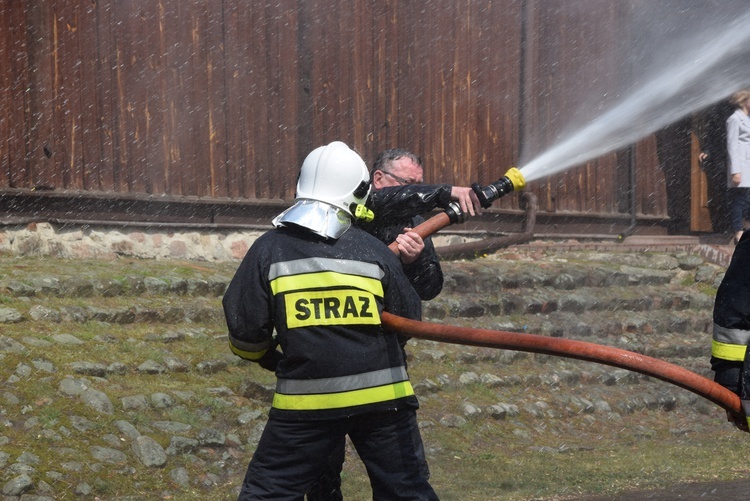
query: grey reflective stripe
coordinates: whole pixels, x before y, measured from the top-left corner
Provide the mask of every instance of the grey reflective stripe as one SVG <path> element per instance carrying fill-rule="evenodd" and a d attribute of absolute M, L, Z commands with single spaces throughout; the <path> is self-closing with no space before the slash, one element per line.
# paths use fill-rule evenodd
<path fill-rule="evenodd" d="M 741 407 L 745 416 L 750 416 L 750 401 L 748 400 L 741 400 Z"/>
<path fill-rule="evenodd" d="M 245 341 L 241 341 L 229 334 L 230 341 L 232 345 L 240 350 L 247 352 L 255 353 L 260 352 L 267 349 L 270 345 L 270 340 L 266 340 L 259 343 L 250 343 Z"/>
<path fill-rule="evenodd" d="M 332 378 L 308 379 L 301 380 L 297 379 L 278 379 L 276 389 L 277 393 L 293 395 L 336 393 L 380 386 L 408 380 L 406 369 L 402 366 L 374 371 L 366 373 Z"/>
<path fill-rule="evenodd" d="M 750 331 L 742 329 L 729 328 L 723 327 L 715 323 L 714 322 L 713 340 L 721 343 L 746 346 L 750 341 Z"/>
<path fill-rule="evenodd" d="M 269 274 L 269 280 L 273 280 L 281 276 L 285 276 L 324 271 L 330 271 L 372 278 L 379 280 L 383 278 L 384 274 L 378 265 L 359 261 L 339 259 L 321 258 L 308 258 L 276 263 L 270 265 Z"/>

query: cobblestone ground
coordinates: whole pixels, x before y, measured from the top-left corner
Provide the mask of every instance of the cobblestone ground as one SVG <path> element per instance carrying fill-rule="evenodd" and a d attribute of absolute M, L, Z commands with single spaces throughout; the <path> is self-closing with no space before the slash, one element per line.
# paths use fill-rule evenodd
<path fill-rule="evenodd" d="M 144 492 L 165 499 L 232 499 L 263 426 L 274 377 L 253 371 L 228 353 L 219 300 L 237 264 L 128 260 L 80 262 L 47 258 L 25 259 L 0 255 L 0 491 L 8 499 L 144 499 Z M 409 342 L 410 372 L 422 405 L 420 416 L 436 478 L 448 478 L 456 456 L 449 442 L 454 435 L 482 452 L 476 461 L 493 460 L 515 447 L 521 457 L 585 457 L 597 444 L 570 445 L 600 427 L 624 427 L 635 443 L 651 443 L 656 435 L 670 439 L 701 437 L 719 427 L 733 433 L 716 407 L 687 392 L 623 369 L 522 352 L 455 346 L 417 339 Z M 662 358 L 710 378 L 707 363 L 713 295 L 725 268 L 694 252 L 621 252 L 572 249 L 555 252 L 529 247 L 504 251 L 479 260 L 444 262 L 445 289 L 437 299 L 424 304 L 425 320 L 436 323 L 537 334 L 594 342 Z M 729 483 L 714 486 L 701 484 L 597 499 L 745 499 L 735 496 L 747 484 Z M 503 434 L 497 445 L 473 436 L 473 429 Z M 460 477 L 444 481 L 441 491 L 459 490 Z M 497 481 L 463 499 L 482 499 L 482 493 L 503 484 Z"/>
<path fill-rule="evenodd" d="M 569 498 L 577 501 L 641 501 L 645 500 L 656 501 L 742 501 L 750 499 L 750 480 L 728 482 L 685 484 L 659 490 L 635 491 L 613 496 L 599 496 L 591 497 Z"/>

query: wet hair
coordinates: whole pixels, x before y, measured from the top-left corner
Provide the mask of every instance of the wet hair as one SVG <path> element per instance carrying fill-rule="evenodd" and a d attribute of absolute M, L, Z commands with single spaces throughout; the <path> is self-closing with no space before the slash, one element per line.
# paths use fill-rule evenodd
<path fill-rule="evenodd" d="M 750 88 L 746 88 L 736 92 L 732 95 L 729 101 L 734 107 L 739 107 L 741 103 L 750 97 Z"/>
<path fill-rule="evenodd" d="M 383 151 L 379 154 L 373 164 L 371 171 L 371 177 L 377 169 L 386 172 L 390 172 L 390 166 L 392 162 L 405 157 L 409 159 L 423 169 L 423 166 L 421 158 L 406 149 L 396 148 L 392 148 Z"/>

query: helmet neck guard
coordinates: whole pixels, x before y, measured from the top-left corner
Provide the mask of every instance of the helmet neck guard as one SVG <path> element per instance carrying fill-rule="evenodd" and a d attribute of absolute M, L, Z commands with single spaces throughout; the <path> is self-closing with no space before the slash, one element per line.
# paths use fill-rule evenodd
<path fill-rule="evenodd" d="M 338 239 L 351 227 L 351 215 L 342 209 L 321 201 L 306 199 L 298 199 L 296 203 L 273 219 L 272 224 L 276 227 L 282 227 L 293 224 L 307 229 L 326 238 Z"/>

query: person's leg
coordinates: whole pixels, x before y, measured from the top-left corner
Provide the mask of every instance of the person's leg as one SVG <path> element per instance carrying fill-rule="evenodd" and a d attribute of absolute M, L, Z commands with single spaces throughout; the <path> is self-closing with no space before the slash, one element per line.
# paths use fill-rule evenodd
<path fill-rule="evenodd" d="M 373 491 L 373 500 L 437 500 L 438 498 L 428 481 L 429 473 L 424 455 L 423 445 L 414 410 L 402 410 L 369 414 L 354 418 L 349 435 L 359 455 L 366 467 Z"/>
<path fill-rule="evenodd" d="M 730 228 L 735 235 L 735 243 L 738 242 L 743 232 L 746 194 L 744 189 L 738 188 L 729 188 L 729 195 L 731 202 L 730 212 L 731 216 Z"/>
<path fill-rule="evenodd" d="M 322 474 L 307 493 L 306 497 L 307 501 L 343 501 L 343 496 L 341 490 L 341 473 L 345 457 L 345 452 L 346 446 L 345 437 L 342 437 L 332 454 L 326 460 Z"/>
<path fill-rule="evenodd" d="M 238 500 L 245 501 L 267 499 L 295 501 L 302 500 L 306 492 L 321 474 L 323 466 L 320 458 L 329 457 L 346 434 L 346 424 L 338 421 L 289 422 L 269 419 L 266 425 L 257 448 L 249 464 Z"/>
<path fill-rule="evenodd" d="M 742 192 L 741 200 L 742 210 L 742 214 L 741 225 L 742 231 L 740 231 L 737 237 L 737 243 L 741 237 L 745 227 L 746 221 L 750 220 L 750 188 L 741 188 L 738 190 Z"/>

